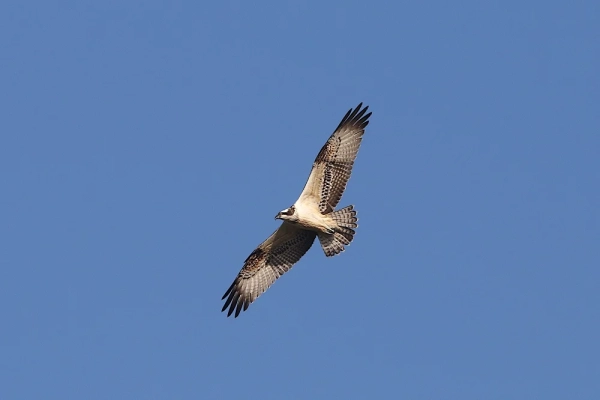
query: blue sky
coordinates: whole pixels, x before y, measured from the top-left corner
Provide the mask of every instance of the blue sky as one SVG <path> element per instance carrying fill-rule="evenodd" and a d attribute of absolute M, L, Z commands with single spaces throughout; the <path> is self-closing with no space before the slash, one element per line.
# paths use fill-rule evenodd
<path fill-rule="evenodd" d="M 1 220 L 0 239 L 0 398 L 5 399 L 354 399 L 377 398 L 430 399 L 600 399 L 600 118 L 600 5 L 597 1 L 409 2 L 307 2 L 5 1 L 0 8 L 0 106 L 2 110 L 0 145 Z M 373 113 L 350 183 L 340 205 L 354 204 L 361 220 L 355 239 L 344 254 L 328 260 L 317 246 L 237 319 L 225 318 L 220 300 L 251 251 L 279 225 L 272 217 L 297 199 L 317 153 L 346 111 L 363 101 Z"/>

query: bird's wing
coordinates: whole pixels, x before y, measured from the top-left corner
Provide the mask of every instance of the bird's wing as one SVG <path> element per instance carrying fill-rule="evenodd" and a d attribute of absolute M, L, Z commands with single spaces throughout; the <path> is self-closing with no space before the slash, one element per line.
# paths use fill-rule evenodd
<path fill-rule="evenodd" d="M 321 213 L 326 214 L 333 211 L 340 200 L 350 177 L 355 159 L 357 155 L 368 120 L 372 113 L 367 113 L 368 106 L 361 109 L 362 102 L 354 109 L 350 109 L 320 151 L 314 162 L 307 182 L 299 199 L 302 202 L 317 202 Z"/>
<path fill-rule="evenodd" d="M 283 222 L 279 229 L 255 249 L 246 260 L 238 275 L 223 297 L 226 301 L 221 311 L 228 309 L 228 317 L 235 311 L 236 318 L 242 310 L 245 310 L 282 275 L 291 269 L 294 264 L 307 252 L 312 245 L 316 236 L 315 232 L 302 229 L 287 222 Z"/>

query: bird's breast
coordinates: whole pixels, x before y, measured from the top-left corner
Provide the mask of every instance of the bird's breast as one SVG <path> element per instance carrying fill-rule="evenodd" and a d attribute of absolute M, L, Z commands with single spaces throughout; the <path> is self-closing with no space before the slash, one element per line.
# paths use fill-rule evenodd
<path fill-rule="evenodd" d="M 311 209 L 298 209 L 297 207 L 296 211 L 298 214 L 298 220 L 296 223 L 306 229 L 318 232 L 328 232 L 332 228 L 331 219 L 321 214 L 318 209 L 313 210 Z"/>

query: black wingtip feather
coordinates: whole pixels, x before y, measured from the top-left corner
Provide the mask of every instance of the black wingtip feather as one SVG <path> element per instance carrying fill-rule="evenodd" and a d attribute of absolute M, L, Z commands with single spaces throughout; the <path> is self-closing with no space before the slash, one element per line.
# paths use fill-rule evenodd
<path fill-rule="evenodd" d="M 227 313 L 227 318 L 233 314 L 236 319 L 241 312 L 242 311 L 246 311 L 252 302 L 249 296 L 245 295 L 238 290 L 237 289 L 237 281 L 235 281 L 230 287 L 222 298 L 223 301 L 226 297 L 227 298 L 223 306 L 221 311 L 223 312 L 229 309 Z"/>
<path fill-rule="evenodd" d="M 348 110 L 336 129 L 337 130 L 345 125 L 349 125 L 356 126 L 363 129 L 367 126 L 369 122 L 368 120 L 372 113 L 364 114 L 368 111 L 369 106 L 362 107 L 363 103 L 361 102 L 356 108 Z"/>
<path fill-rule="evenodd" d="M 223 300 L 230 294 L 234 287 L 236 282 L 234 281 L 230 287 L 228 289 L 223 296 L 221 300 Z"/>
<path fill-rule="evenodd" d="M 232 300 L 233 296 L 231 294 L 230 296 L 227 300 L 222 308 L 222 312 L 224 312 L 229 306 Z"/>
<path fill-rule="evenodd" d="M 236 311 L 235 314 L 235 318 L 237 318 L 238 317 L 245 302 L 244 299 L 239 299 L 237 303 Z"/>
<path fill-rule="evenodd" d="M 239 296 L 239 292 L 235 290 L 236 285 L 238 281 L 234 281 L 222 298 L 222 300 L 226 298 L 227 296 L 227 299 L 224 304 L 221 311 L 223 312 L 229 308 L 228 315 L 226 316 L 230 316 L 237 303 L 237 299 Z"/>
<path fill-rule="evenodd" d="M 238 303 L 239 297 L 240 295 L 238 291 L 234 292 L 232 297 L 231 298 L 231 303 L 228 312 L 227 317 L 231 316 L 231 315 L 235 309 Z M 240 313 L 239 312 L 234 316 L 238 317 L 236 316 Z"/>

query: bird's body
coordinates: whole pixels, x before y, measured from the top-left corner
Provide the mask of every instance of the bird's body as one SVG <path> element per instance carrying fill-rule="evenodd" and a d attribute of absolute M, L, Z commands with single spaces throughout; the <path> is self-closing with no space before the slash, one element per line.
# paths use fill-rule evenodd
<path fill-rule="evenodd" d="M 311 172 L 303 190 L 297 201 L 290 207 L 278 213 L 276 219 L 284 220 L 280 227 L 251 253 L 238 275 L 223 297 L 226 301 L 223 307 L 223 312 L 228 308 L 228 317 L 235 311 L 235 318 L 244 310 L 278 278 L 290 269 L 311 247 L 317 236 L 327 257 L 341 253 L 353 239 L 357 225 L 356 211 L 350 206 L 335 210 L 345 189 L 366 127 L 371 113 L 366 113 L 368 107 L 362 108 L 362 102 L 357 108 L 349 110 L 321 150 L 315 160 Z"/>
<path fill-rule="evenodd" d="M 305 229 L 320 233 L 331 233 L 332 229 L 334 229 L 336 224 L 330 216 L 321 214 L 318 208 L 313 202 L 302 201 L 298 200 L 294 205 L 295 210 L 294 214 L 299 219 L 295 220 L 288 220 L 287 223 L 296 224 Z"/>

